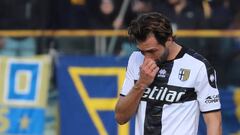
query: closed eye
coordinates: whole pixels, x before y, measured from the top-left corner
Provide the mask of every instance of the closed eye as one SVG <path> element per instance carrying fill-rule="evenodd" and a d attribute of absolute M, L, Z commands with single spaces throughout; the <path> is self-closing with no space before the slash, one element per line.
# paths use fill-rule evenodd
<path fill-rule="evenodd" d="M 139 51 L 144 55 L 147 53 L 153 54 L 154 53 L 158 50 L 156 49 L 152 49 L 144 51 L 139 49 L 137 50 Z"/>

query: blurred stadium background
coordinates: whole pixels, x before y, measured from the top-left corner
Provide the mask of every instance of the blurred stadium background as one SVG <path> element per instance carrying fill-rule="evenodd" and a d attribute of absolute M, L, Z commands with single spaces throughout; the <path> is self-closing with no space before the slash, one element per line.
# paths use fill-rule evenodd
<path fill-rule="evenodd" d="M 7 135 L 120 135 L 133 135 L 133 121 L 124 126 L 118 126 L 114 120 L 114 107 L 123 79 L 128 56 L 136 49 L 128 39 L 126 29 L 131 19 L 135 17 L 140 13 L 154 11 L 161 12 L 167 15 L 171 21 L 178 42 L 183 45 L 194 49 L 207 58 L 217 71 L 222 106 L 223 124 L 223 135 L 240 135 L 240 15 L 240 0 L 115 0 L 0 0 L 0 135 Z M 199 129 L 199 135 L 205 135 L 205 128 L 201 119 Z"/>

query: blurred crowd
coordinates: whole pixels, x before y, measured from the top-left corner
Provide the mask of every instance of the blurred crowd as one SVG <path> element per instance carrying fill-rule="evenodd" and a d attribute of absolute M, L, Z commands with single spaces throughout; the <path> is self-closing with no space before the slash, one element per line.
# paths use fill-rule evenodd
<path fill-rule="evenodd" d="M 43 30 L 48 29 L 126 29 L 132 19 L 141 13 L 153 11 L 162 12 L 171 20 L 174 31 L 184 29 L 216 29 L 220 30 L 231 29 L 240 29 L 240 17 L 239 0 L 0 0 L 0 30 L 19 29 L 39 29 Z M 128 41 L 126 37 L 115 38 L 87 37 L 70 37 L 66 38 L 62 37 L 39 37 L 35 38 L 29 37 L 0 37 L 0 55 L 13 56 L 30 56 L 38 54 L 48 53 L 50 48 L 54 48 L 59 52 L 73 54 L 80 54 L 85 55 L 92 54 L 96 54 L 97 43 L 108 44 L 104 49 L 108 47 L 113 48 L 111 55 L 129 55 L 131 49 L 135 49 Z M 240 85 L 240 69 L 240 37 L 238 38 L 176 38 L 179 42 L 198 51 L 206 57 L 216 68 L 220 74 L 220 83 L 225 84 L 231 83 Z M 238 72 L 238 76 L 233 76 L 234 72 Z M 111 43 L 115 41 L 117 45 L 113 46 Z M 231 69 L 236 68 L 235 71 Z"/>
<path fill-rule="evenodd" d="M 224 29 L 234 27 L 234 22 L 238 17 L 240 11 L 238 7 L 240 4 L 239 0 L 20 0 L 0 0 L 0 29 L 113 29 L 126 28 L 128 25 L 130 20 L 140 13 L 152 11 L 156 11 L 161 12 L 167 15 L 175 25 L 176 29 L 199 29 L 203 28 L 218 29 Z M 127 7 L 124 10 L 123 7 Z"/>

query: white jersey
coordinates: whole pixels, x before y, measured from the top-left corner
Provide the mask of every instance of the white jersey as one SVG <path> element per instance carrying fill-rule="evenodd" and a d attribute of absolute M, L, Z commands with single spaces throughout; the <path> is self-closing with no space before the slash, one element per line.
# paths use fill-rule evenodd
<path fill-rule="evenodd" d="M 158 65 L 160 69 L 153 82 L 145 91 L 140 101 L 135 120 L 135 135 L 197 135 L 200 112 L 205 113 L 215 111 L 219 111 L 221 108 L 219 97 L 219 93 L 216 84 L 216 74 L 214 68 L 208 63 L 206 59 L 191 49 L 183 48 L 181 50 L 175 59 Z M 139 67 L 143 64 L 144 56 L 139 52 L 134 52 L 129 59 L 129 60 L 125 79 L 120 96 L 126 96 L 139 78 Z"/>

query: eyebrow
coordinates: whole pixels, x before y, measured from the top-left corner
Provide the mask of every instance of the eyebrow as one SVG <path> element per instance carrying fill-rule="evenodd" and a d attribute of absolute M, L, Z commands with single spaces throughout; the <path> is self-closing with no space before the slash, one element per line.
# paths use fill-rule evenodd
<path fill-rule="evenodd" d="M 147 52 L 151 53 L 157 50 L 156 48 L 152 48 L 145 50 L 140 50 L 138 47 L 138 51 L 139 51 L 143 54 Z"/>
<path fill-rule="evenodd" d="M 145 49 L 147 50 L 142 50 L 140 51 L 147 51 L 152 50 L 156 50 L 156 48 L 154 47 L 150 47 L 150 48 Z M 138 50 L 141 50 L 139 48 L 138 47 Z"/>

